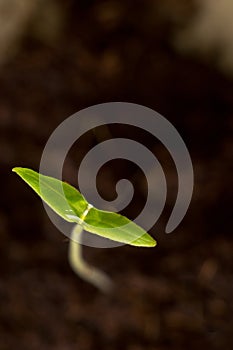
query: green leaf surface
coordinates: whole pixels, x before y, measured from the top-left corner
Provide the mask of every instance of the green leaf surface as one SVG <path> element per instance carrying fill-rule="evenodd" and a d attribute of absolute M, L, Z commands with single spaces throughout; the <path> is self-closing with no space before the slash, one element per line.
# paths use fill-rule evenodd
<path fill-rule="evenodd" d="M 84 197 L 72 186 L 66 183 L 54 178 L 40 174 L 30 169 L 17 167 L 12 170 L 17 173 L 41 198 L 46 204 L 50 207 L 60 216 L 67 221 L 72 222 L 77 222 L 77 216 L 79 219 L 87 207 L 88 204 Z"/>
<path fill-rule="evenodd" d="M 77 189 L 67 183 L 51 177 L 40 174 L 30 169 L 17 167 L 13 169 L 41 198 L 44 202 L 60 216 L 67 221 L 77 223 L 83 226 L 84 230 L 115 241 L 132 245 L 137 246 L 151 247 L 156 245 L 156 241 L 142 228 L 127 218 L 117 213 L 107 211 L 99 210 L 91 206 Z"/>

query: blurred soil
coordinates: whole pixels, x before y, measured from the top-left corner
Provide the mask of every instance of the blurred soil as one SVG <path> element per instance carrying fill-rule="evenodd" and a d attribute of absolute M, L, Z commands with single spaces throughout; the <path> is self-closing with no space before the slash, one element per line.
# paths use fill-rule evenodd
<path fill-rule="evenodd" d="M 232 331 L 233 327 L 232 309 L 233 281 L 232 258 L 233 246 L 231 211 L 232 151 L 233 81 L 206 63 L 178 55 L 169 43 L 175 26 L 180 25 L 191 16 L 192 8 L 179 1 L 174 10 L 175 19 L 164 15 L 164 7 L 157 2 L 143 1 L 59 1 L 59 17 L 64 19 L 55 40 L 45 40 L 46 34 L 36 35 L 29 26 L 20 43 L 19 48 L 0 68 L 0 158 L 1 165 L 0 230 L 0 350 L 48 350 L 85 349 L 122 350 L 174 350 L 206 348 L 213 349 L 233 349 Z M 150 232 L 158 241 L 158 246 L 153 249 L 126 247 L 107 249 L 84 248 L 86 260 L 104 270 L 112 277 L 116 286 L 113 295 L 103 295 L 93 287 L 76 277 L 69 267 L 67 259 L 68 240 L 53 227 L 36 195 L 11 172 L 13 166 L 24 166 L 38 169 L 43 148 L 50 134 L 66 118 L 84 107 L 108 101 L 126 101 L 148 106 L 162 114 L 179 130 L 191 154 L 195 176 L 194 196 L 186 218 L 172 235 L 164 235 L 164 229 L 175 199 L 177 188 L 176 172 L 171 158 L 162 145 L 144 132 L 123 127 L 110 130 L 110 136 L 132 137 L 153 150 L 163 166 L 169 186 L 166 209 L 159 221 Z M 124 161 L 116 168 L 111 161 L 100 175 L 98 182 L 105 197 L 114 192 L 115 181 L 121 177 L 134 178 L 137 184 L 144 181 L 143 175 L 131 164 Z M 65 173 L 66 180 L 75 183 L 76 167 L 87 152 L 97 141 L 96 134 L 90 131 L 83 136 L 70 154 Z M 133 203 L 122 212 L 132 219 L 143 206 L 144 194 L 139 185 Z M 105 140 L 104 130 L 99 128 L 99 136 Z M 168 7 L 172 1 L 163 2 Z"/>

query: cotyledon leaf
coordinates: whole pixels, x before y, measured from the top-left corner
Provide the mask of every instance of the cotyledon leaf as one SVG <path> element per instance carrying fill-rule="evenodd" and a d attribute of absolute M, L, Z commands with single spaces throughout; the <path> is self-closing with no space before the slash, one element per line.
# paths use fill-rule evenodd
<path fill-rule="evenodd" d="M 52 177 L 46 176 L 38 173 L 28 168 L 23 168 L 17 167 L 12 169 L 12 171 L 17 173 L 41 198 L 46 204 L 50 207 L 60 216 L 67 221 L 72 222 L 77 222 L 77 218 L 80 218 L 87 207 L 88 203 L 82 195 L 72 186 L 66 183 Z"/>
<path fill-rule="evenodd" d="M 46 176 L 27 168 L 16 167 L 12 170 L 17 173 L 41 198 L 44 202 L 66 221 L 78 223 L 82 226 L 84 230 L 115 241 L 136 246 L 152 247 L 156 245 L 156 241 L 142 228 L 124 216 L 114 212 L 99 210 L 90 205 L 78 190 L 67 183 L 52 177 Z"/>
<path fill-rule="evenodd" d="M 87 231 L 119 242 L 137 246 L 151 247 L 156 245 L 155 241 L 146 231 L 136 224 L 124 216 L 114 212 L 110 212 L 101 210 L 91 207 L 87 214 L 83 223 L 83 228 Z"/>

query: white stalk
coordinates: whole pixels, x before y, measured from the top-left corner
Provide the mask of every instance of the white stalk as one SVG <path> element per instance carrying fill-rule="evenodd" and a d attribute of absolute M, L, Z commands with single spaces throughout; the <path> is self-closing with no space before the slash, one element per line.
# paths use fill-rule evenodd
<path fill-rule="evenodd" d="M 82 223 L 92 206 L 93 205 L 88 205 L 87 209 L 84 212 L 81 218 L 81 223 L 74 226 L 72 230 L 70 239 L 69 248 L 68 258 L 70 265 L 74 272 L 82 278 L 95 286 L 103 292 L 107 293 L 112 289 L 113 285 L 112 281 L 109 278 L 105 273 L 93 267 L 84 261 L 82 253 L 82 245 L 79 243 L 83 232 Z"/>

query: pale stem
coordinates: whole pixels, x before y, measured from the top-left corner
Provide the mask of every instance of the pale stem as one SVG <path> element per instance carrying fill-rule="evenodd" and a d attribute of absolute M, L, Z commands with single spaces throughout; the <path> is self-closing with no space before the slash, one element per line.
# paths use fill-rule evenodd
<path fill-rule="evenodd" d="M 82 253 L 82 246 L 80 242 L 82 233 L 83 233 L 82 225 L 78 224 L 73 227 L 71 234 L 69 245 L 69 249 L 68 258 L 70 265 L 74 272 L 82 278 L 92 284 L 105 293 L 110 292 L 113 286 L 113 283 L 105 273 L 95 268 L 84 261 Z M 87 209 L 82 217 L 83 221 L 89 209 L 88 207 Z"/>

